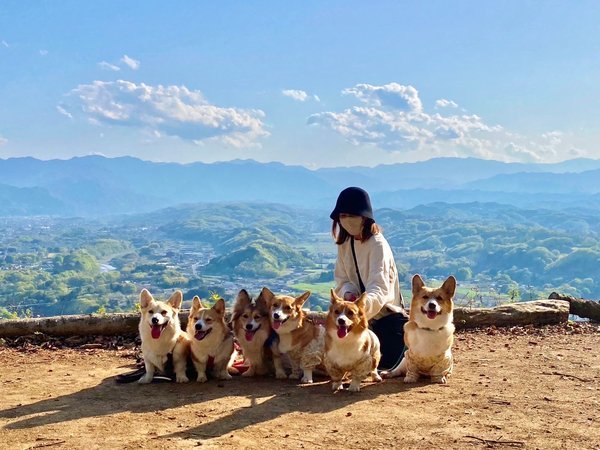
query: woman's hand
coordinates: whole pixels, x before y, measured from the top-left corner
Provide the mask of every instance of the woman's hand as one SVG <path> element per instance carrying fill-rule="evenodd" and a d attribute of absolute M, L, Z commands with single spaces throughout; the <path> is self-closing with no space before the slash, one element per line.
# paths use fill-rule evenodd
<path fill-rule="evenodd" d="M 344 300 L 347 301 L 353 302 L 356 301 L 357 297 L 353 292 L 352 292 L 349 291 L 344 294 Z"/>

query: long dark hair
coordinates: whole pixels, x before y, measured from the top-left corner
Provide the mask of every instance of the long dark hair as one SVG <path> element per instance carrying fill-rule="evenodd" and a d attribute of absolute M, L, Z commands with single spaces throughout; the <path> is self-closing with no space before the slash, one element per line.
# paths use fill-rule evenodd
<path fill-rule="evenodd" d="M 375 234 L 379 233 L 383 230 L 381 228 L 373 219 L 365 217 L 360 241 L 364 242 L 371 238 Z M 338 217 L 332 221 L 332 235 L 337 245 L 341 245 L 351 236 L 341 225 Z"/>

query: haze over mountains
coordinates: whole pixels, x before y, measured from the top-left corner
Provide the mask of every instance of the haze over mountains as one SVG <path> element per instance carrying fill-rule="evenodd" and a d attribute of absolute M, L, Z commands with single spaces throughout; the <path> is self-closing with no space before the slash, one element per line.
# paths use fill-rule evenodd
<path fill-rule="evenodd" d="M 509 163 L 471 158 L 438 158 L 422 162 L 366 167 L 332 168 L 311 170 L 298 166 L 242 160 L 210 164 L 155 163 L 130 157 L 110 158 L 99 156 L 88 156 L 62 160 L 39 160 L 32 158 L 0 159 L 0 216 L 48 215 L 63 216 L 99 216 L 147 212 L 162 208 L 188 203 L 239 202 L 266 202 L 300 206 L 306 208 L 330 209 L 340 189 L 352 185 L 362 186 L 370 192 L 376 207 L 408 208 L 434 202 L 461 203 L 477 201 L 503 203 L 525 208 L 544 207 L 558 209 L 600 207 L 600 160 L 576 159 L 554 164 L 531 164 Z"/>

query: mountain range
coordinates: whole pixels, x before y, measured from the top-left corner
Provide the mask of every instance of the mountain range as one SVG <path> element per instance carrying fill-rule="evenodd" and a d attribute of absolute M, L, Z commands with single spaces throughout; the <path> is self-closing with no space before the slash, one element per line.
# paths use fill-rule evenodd
<path fill-rule="evenodd" d="M 471 158 L 437 158 L 421 162 L 365 167 L 343 167 L 312 170 L 299 166 L 289 166 L 279 163 L 261 163 L 250 160 L 238 160 L 210 164 L 200 163 L 187 164 L 150 162 L 130 157 L 108 158 L 100 156 L 87 156 L 61 160 L 40 160 L 28 157 L 0 159 L 0 216 L 50 215 L 59 216 L 100 216 L 149 212 L 159 209 L 188 203 L 245 202 L 265 202 L 319 209 L 331 209 L 341 188 L 353 185 L 360 186 L 369 191 L 376 207 L 408 208 L 433 202 L 462 203 L 475 201 L 507 204 L 527 208 L 541 207 L 563 209 L 600 207 L 600 160 L 575 159 L 553 164 L 533 164 L 509 163 Z"/>

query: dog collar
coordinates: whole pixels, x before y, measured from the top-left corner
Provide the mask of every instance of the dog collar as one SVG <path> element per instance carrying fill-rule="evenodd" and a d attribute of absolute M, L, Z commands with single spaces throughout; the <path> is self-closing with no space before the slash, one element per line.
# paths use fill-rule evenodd
<path fill-rule="evenodd" d="M 420 329 L 433 332 L 438 332 L 443 330 L 446 326 L 446 324 L 438 329 L 434 329 L 427 327 L 419 327 Z"/>

